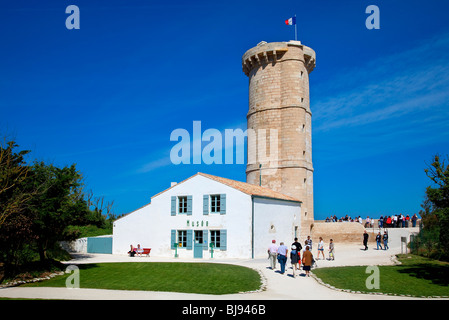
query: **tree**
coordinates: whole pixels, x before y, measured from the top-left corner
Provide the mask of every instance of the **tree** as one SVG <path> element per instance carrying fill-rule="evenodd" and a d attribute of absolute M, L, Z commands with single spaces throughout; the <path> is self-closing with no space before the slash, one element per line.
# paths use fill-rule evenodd
<path fill-rule="evenodd" d="M 47 250 L 54 247 L 58 241 L 67 240 L 74 240 L 78 235 L 72 232 L 68 232 L 67 227 L 80 221 L 85 220 L 85 216 L 89 214 L 89 210 L 82 191 L 83 186 L 81 173 L 77 171 L 74 164 L 69 167 L 60 168 L 40 162 L 35 162 L 30 172 L 30 175 L 26 182 L 28 188 L 32 189 L 40 185 L 45 185 L 45 191 L 35 196 L 28 207 L 28 216 L 34 216 L 32 230 L 36 237 L 36 243 L 39 255 L 42 261 L 47 258 Z"/>
<path fill-rule="evenodd" d="M 435 155 L 432 162 L 425 171 L 426 174 L 433 183 L 433 186 L 428 186 L 426 189 L 426 198 L 423 205 L 424 211 L 421 211 L 421 216 L 423 216 L 424 226 L 428 232 L 430 229 L 437 230 L 439 241 L 439 246 L 445 259 L 449 258 L 449 163 L 449 157 L 446 156 L 446 159 L 441 160 L 440 155 Z M 436 220 L 436 222 L 431 222 Z"/>
<path fill-rule="evenodd" d="M 29 168 L 24 161 L 24 156 L 31 151 L 24 150 L 17 153 L 13 150 L 19 146 L 13 141 L 8 141 L 5 146 L 0 145 L 0 226 L 4 224 L 6 219 L 13 214 L 19 213 L 31 198 L 33 192 L 29 193 L 23 192 L 22 188 L 22 183 L 27 177 Z"/>

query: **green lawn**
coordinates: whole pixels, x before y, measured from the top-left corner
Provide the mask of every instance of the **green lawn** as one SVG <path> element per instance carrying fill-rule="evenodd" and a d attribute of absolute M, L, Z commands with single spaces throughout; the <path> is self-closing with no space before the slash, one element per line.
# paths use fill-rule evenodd
<path fill-rule="evenodd" d="M 366 267 L 361 266 L 345 267 L 337 267 L 316 269 L 312 272 L 324 282 L 340 289 L 346 289 L 354 291 L 369 292 L 380 292 L 390 294 L 396 294 L 418 296 L 449 296 L 449 263 L 441 262 L 413 255 L 398 255 L 399 261 L 403 264 L 392 266 L 379 266 L 380 284 L 380 289 L 367 289 L 366 284 L 366 280 L 372 273 L 365 273 Z"/>
<path fill-rule="evenodd" d="M 80 271 L 80 288 L 93 288 L 123 290 L 143 290 L 211 294 L 226 294 L 257 290 L 261 285 L 261 280 L 257 271 L 245 267 L 225 264 L 205 263 L 169 263 L 147 262 L 138 262 L 134 263 L 106 263 L 79 265 Z M 37 283 L 28 284 L 25 286 L 59 287 L 65 287 L 66 279 L 68 275 L 58 276 L 52 279 Z"/>

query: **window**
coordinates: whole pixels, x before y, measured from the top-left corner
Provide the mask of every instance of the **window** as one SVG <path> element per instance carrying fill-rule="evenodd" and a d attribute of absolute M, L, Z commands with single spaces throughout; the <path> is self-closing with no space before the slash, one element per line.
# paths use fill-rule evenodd
<path fill-rule="evenodd" d="M 195 239 L 195 243 L 202 244 L 203 244 L 203 231 L 198 231 L 198 230 L 194 232 Z"/>
<path fill-rule="evenodd" d="M 187 196 L 181 196 L 179 197 L 178 198 L 178 213 L 187 213 Z"/>
<path fill-rule="evenodd" d="M 210 212 L 213 213 L 220 213 L 221 204 L 220 203 L 221 199 L 220 195 L 211 195 L 210 197 L 211 203 L 211 207 Z"/>
<path fill-rule="evenodd" d="M 211 230 L 211 243 L 214 243 L 214 248 L 220 248 L 220 230 Z"/>
<path fill-rule="evenodd" d="M 178 230 L 178 244 L 182 244 L 179 246 L 184 248 L 187 247 L 187 231 L 185 230 Z"/>

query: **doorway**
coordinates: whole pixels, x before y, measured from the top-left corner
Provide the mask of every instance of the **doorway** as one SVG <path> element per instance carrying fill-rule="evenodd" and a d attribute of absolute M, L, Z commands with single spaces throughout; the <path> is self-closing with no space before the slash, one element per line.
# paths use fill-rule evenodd
<path fill-rule="evenodd" d="M 198 230 L 194 231 L 194 258 L 203 258 L 203 231 L 201 230 Z"/>

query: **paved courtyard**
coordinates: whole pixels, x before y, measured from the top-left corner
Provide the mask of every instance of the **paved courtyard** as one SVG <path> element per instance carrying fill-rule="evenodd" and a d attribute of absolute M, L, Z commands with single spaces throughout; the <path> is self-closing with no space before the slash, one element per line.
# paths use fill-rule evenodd
<path fill-rule="evenodd" d="M 165 292 L 83 289 L 20 287 L 0 288 L 0 297 L 21 298 L 66 299 L 109 300 L 107 299 L 122 300 L 131 299 L 136 300 L 145 299 L 160 300 L 298 300 L 314 299 L 331 300 L 366 299 L 371 300 L 394 299 L 412 299 L 408 297 L 347 293 L 332 289 L 322 285 L 315 278 L 302 276 L 292 277 L 292 270 L 289 265 L 286 274 L 282 275 L 270 269 L 268 259 L 241 260 L 233 259 L 225 260 L 206 260 L 212 263 L 230 263 L 248 267 L 258 270 L 264 278 L 266 289 L 259 292 L 223 295 L 188 294 L 184 293 Z M 389 265 L 394 264 L 394 255 L 401 252 L 400 241 L 391 241 L 390 250 L 376 250 L 372 243 L 368 251 L 364 251 L 362 244 L 336 244 L 335 261 L 317 260 L 318 267 L 327 267 L 357 265 Z M 132 258 L 124 255 L 90 254 L 76 254 L 68 264 L 112 262 L 154 262 L 158 261 L 163 262 L 201 262 L 204 260 L 146 257 L 136 257 Z M 312 253 L 316 255 L 316 247 Z"/>

